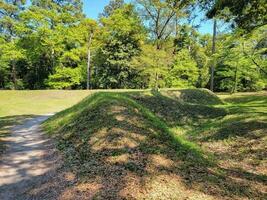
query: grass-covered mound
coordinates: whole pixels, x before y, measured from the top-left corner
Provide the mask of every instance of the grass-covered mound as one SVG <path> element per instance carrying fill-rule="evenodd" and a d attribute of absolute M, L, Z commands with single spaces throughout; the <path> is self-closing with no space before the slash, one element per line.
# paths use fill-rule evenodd
<path fill-rule="evenodd" d="M 95 93 L 71 108 L 57 114 L 44 124 L 44 128 L 57 139 L 59 147 L 64 154 L 67 166 L 71 168 L 77 177 L 77 183 L 69 189 L 70 199 L 80 198 L 91 199 L 193 199 L 243 198 L 248 196 L 255 197 L 260 196 L 249 187 L 239 184 L 238 180 L 228 178 L 223 170 L 216 164 L 214 156 L 204 150 L 197 144 L 187 140 L 184 131 L 189 131 L 188 127 L 192 128 L 211 121 L 217 121 L 226 115 L 225 109 L 189 102 L 171 97 L 169 91 L 167 95 L 163 92 L 147 92 L 106 93 L 108 92 Z"/>
<path fill-rule="evenodd" d="M 221 104 L 223 103 L 221 99 L 215 94 L 209 90 L 204 88 L 202 89 L 192 89 L 174 90 L 167 89 L 169 90 L 164 90 L 160 93 L 162 93 L 167 96 L 174 98 L 174 99 L 188 103 L 198 104 L 205 105 L 216 105 Z"/>

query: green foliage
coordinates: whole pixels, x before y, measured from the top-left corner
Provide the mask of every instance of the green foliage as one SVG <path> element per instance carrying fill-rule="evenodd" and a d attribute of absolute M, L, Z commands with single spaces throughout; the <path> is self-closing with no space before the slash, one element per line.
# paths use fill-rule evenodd
<path fill-rule="evenodd" d="M 57 70 L 56 71 L 52 76 L 51 74 L 46 82 L 49 88 L 54 89 L 73 89 L 77 88 L 80 84 L 82 79 L 81 73 L 81 69 L 79 67 L 75 68 L 63 67 L 59 67 L 55 69 Z"/>
<path fill-rule="evenodd" d="M 145 85 L 145 87 L 156 88 L 161 88 L 166 86 L 165 80 L 168 72 L 169 67 L 172 61 L 172 59 L 168 53 L 164 50 L 157 50 L 154 46 L 150 45 L 144 45 L 142 48 L 142 53 L 134 58 L 131 64 L 132 64 L 132 68 L 136 69 L 141 76 L 143 77 L 143 81 Z"/>
<path fill-rule="evenodd" d="M 173 67 L 171 69 L 168 74 L 168 83 L 170 87 L 179 87 L 181 88 L 194 87 L 197 81 L 199 76 L 198 71 L 197 64 L 191 56 L 188 50 L 180 50 L 176 55 Z"/>
<path fill-rule="evenodd" d="M 99 49 L 95 58 L 95 67 L 97 71 L 96 78 L 96 84 L 101 88 L 132 88 L 137 87 L 131 83 L 135 81 L 132 81 L 137 77 L 136 72 L 129 68 L 129 63 L 134 55 L 139 54 L 140 50 L 141 41 L 144 36 L 142 29 L 143 29 L 139 18 L 135 12 L 132 5 L 127 4 L 123 7 L 114 11 L 112 15 L 107 18 L 102 18 L 101 21 L 103 28 L 101 32 L 101 37 L 103 44 Z"/>
<path fill-rule="evenodd" d="M 209 68 L 215 63 L 215 91 L 226 91 L 230 92 L 260 90 L 266 88 L 267 76 L 267 65 L 266 26 L 255 27 L 245 35 L 242 31 L 235 29 L 230 33 L 217 35 L 216 54 L 211 54 L 212 44 L 212 37 L 208 34 L 202 35 L 192 26 L 179 23 L 188 19 L 193 12 L 192 7 L 194 0 L 172 1 L 157 1 L 139 0 L 132 4 L 128 4 L 121 0 L 112 0 L 105 8 L 98 21 L 86 18 L 82 12 L 82 0 L 32 0 L 29 4 L 22 0 L 18 1 L 12 0 L 0 0 L 0 89 L 37 89 L 54 88 L 67 89 L 86 88 L 88 73 L 87 67 L 90 54 L 90 85 L 92 89 L 103 88 L 152 88 L 175 87 L 207 87 L 210 79 Z M 263 11 L 262 2 L 254 2 L 259 8 L 246 7 L 241 12 L 246 14 L 244 20 L 247 21 L 247 16 L 255 15 L 254 11 L 259 10 L 259 14 Z M 214 4 L 218 12 L 225 7 L 236 6 L 226 0 L 222 5 L 219 0 Z M 211 1 L 199 0 L 204 5 L 210 9 L 213 5 Z M 246 5 L 253 5 L 249 0 Z M 236 15 L 234 20 L 242 16 Z"/>
<path fill-rule="evenodd" d="M 215 3 L 210 9 L 207 14 L 208 17 L 211 18 L 217 15 L 223 15 L 228 21 L 232 20 L 233 21 L 241 28 L 246 29 L 246 31 L 251 31 L 251 30 L 260 26 L 266 25 L 267 21 L 266 12 L 267 12 L 267 8 L 266 1 L 264 0 L 234 0 L 236 1 L 228 0 L 216 0 Z"/>
<path fill-rule="evenodd" d="M 241 38 L 238 40 L 236 40 L 237 34 L 227 36 L 224 40 L 224 47 L 222 47 L 217 54 L 217 63 L 218 61 L 215 77 L 217 90 L 233 92 L 240 91 L 256 91 L 261 90 L 265 87 L 266 83 L 265 64 L 266 62 L 261 53 L 257 53 L 256 45 L 265 37 L 257 31 L 253 34 L 249 35 L 245 38 Z"/>
<path fill-rule="evenodd" d="M 112 15 L 114 11 L 123 7 L 124 5 L 124 0 L 111 0 L 109 4 L 106 6 L 105 7 L 103 13 L 101 13 L 99 17 L 101 18 L 102 17 L 106 17 L 106 18 Z"/>

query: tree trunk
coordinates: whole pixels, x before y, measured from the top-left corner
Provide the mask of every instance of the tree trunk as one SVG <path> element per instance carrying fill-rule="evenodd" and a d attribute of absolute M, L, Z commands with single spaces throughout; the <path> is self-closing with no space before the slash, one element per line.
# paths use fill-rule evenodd
<path fill-rule="evenodd" d="M 212 54 L 213 56 L 216 50 L 216 29 L 217 23 L 216 19 L 214 19 L 213 30 L 212 48 Z M 215 62 L 214 59 L 211 67 L 210 70 L 211 75 L 210 76 L 210 90 L 213 91 L 214 91 L 214 76 L 215 66 Z"/>
<path fill-rule="evenodd" d="M 14 90 L 18 89 L 17 88 L 17 83 L 16 72 L 16 68 L 15 63 L 16 62 L 12 61 L 12 77 L 14 86 Z"/>
<path fill-rule="evenodd" d="M 159 77 L 158 78 L 158 73 L 156 71 L 156 75 L 155 79 L 156 77 L 155 84 L 155 88 L 157 92 L 159 87 L 158 85 L 158 81 Z"/>
<path fill-rule="evenodd" d="M 236 66 L 238 66 L 236 62 L 235 72 L 234 79 L 234 87 L 232 88 L 232 92 L 230 93 L 235 93 L 237 90 L 237 84 L 238 76 L 237 75 L 238 71 L 238 67 Z"/>
<path fill-rule="evenodd" d="M 87 90 L 91 89 L 90 88 L 91 70 L 90 66 L 91 56 L 91 49 L 90 51 L 92 36 L 93 38 L 93 33 L 91 33 L 90 36 L 88 43 L 88 50 L 87 65 Z"/>
<path fill-rule="evenodd" d="M 159 50 L 161 49 L 160 39 L 158 38 L 157 37 L 156 45 L 156 49 Z"/>

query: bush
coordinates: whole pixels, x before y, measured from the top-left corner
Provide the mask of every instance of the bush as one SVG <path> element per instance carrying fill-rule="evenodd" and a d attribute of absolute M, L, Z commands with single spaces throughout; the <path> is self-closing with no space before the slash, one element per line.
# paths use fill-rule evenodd
<path fill-rule="evenodd" d="M 52 75 L 51 74 L 47 80 L 46 79 L 46 84 L 49 88 L 54 89 L 73 89 L 78 86 L 80 85 L 82 78 L 81 68 L 80 67 L 76 68 L 61 67 L 57 67 L 59 68 L 56 68 L 56 73 Z"/>

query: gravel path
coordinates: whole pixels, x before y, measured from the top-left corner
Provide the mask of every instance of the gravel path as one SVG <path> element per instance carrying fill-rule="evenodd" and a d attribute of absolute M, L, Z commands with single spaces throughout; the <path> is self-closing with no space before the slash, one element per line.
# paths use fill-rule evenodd
<path fill-rule="evenodd" d="M 55 175 L 56 170 L 60 164 L 59 157 L 56 152 L 53 143 L 47 138 L 43 134 L 40 130 L 40 124 L 51 115 L 46 115 L 34 118 L 27 121 L 22 125 L 17 125 L 12 129 L 12 133 L 7 139 L 8 143 L 8 147 L 0 162 L 0 200 L 35 199 L 49 199 L 47 195 L 54 196 L 50 193 L 47 194 L 47 190 L 43 190 L 41 187 Z M 39 194 L 34 198 L 34 191 Z M 32 194 L 28 194 L 29 191 L 33 192 Z"/>

